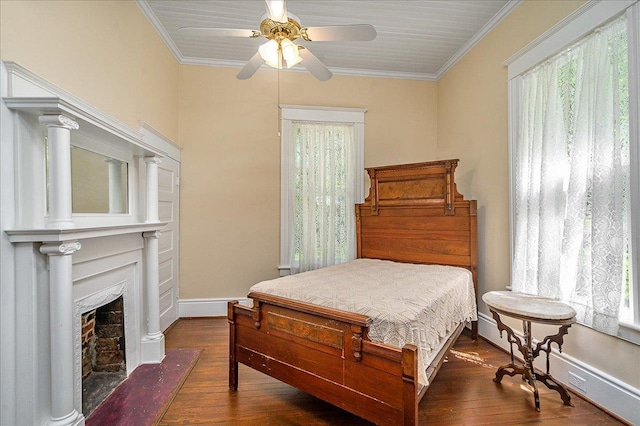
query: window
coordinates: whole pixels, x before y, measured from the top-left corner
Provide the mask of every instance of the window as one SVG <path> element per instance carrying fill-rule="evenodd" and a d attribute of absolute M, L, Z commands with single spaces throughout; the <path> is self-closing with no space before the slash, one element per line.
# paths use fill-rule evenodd
<path fill-rule="evenodd" d="M 579 322 L 600 331 L 640 342 L 636 330 L 640 324 L 638 280 L 638 224 L 630 218 L 640 216 L 639 200 L 640 188 L 638 152 L 638 5 L 631 1 L 589 3 L 577 17 L 508 62 L 510 83 L 510 145 L 511 151 L 512 289 L 553 297 L 571 304 L 577 310 Z"/>
<path fill-rule="evenodd" d="M 354 204 L 363 202 L 364 180 L 363 151 L 364 110 L 282 106 L 281 197 L 281 252 L 280 267 L 281 275 L 306 271 L 350 260 L 355 257 L 355 223 Z"/>

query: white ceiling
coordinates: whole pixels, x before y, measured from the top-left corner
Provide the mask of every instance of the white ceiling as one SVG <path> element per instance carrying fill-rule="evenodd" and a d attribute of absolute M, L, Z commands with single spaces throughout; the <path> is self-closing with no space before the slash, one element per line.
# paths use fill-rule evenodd
<path fill-rule="evenodd" d="M 333 0 L 287 0 L 287 9 L 298 17 L 303 27 L 371 23 L 379 33 L 373 42 L 315 42 L 296 41 L 310 49 L 333 73 L 430 80 L 436 80 L 522 1 L 520 0 L 355 0 L 351 1 Z M 180 63 L 219 66 L 242 67 L 254 54 L 265 38 L 189 37 L 178 33 L 179 28 L 187 26 L 246 29 L 257 30 L 265 11 L 264 0 L 178 0 L 135 0 Z"/>

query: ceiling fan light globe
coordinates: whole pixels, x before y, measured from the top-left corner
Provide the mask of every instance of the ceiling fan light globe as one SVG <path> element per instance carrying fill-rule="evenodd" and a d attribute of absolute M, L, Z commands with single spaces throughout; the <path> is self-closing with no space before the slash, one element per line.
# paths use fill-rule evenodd
<path fill-rule="evenodd" d="M 303 59 L 298 55 L 298 57 L 293 60 L 287 60 L 285 59 L 287 64 L 287 68 L 291 68 L 298 64 L 302 62 Z"/>
<path fill-rule="evenodd" d="M 294 44 L 291 40 L 285 39 L 281 41 L 282 54 L 287 64 L 287 67 L 290 68 L 302 62 L 303 58 L 300 56 L 298 46 Z"/>
<path fill-rule="evenodd" d="M 258 48 L 260 55 L 265 62 L 270 66 L 275 68 L 279 68 L 280 59 L 278 42 L 272 39 Z"/>

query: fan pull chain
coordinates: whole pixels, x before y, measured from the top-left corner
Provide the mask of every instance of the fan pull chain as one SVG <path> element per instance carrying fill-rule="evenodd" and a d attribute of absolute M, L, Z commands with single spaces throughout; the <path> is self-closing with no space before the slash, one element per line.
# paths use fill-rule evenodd
<path fill-rule="evenodd" d="M 282 64 L 282 57 L 280 47 L 278 53 L 278 57 L 279 65 L 277 69 L 277 106 L 276 104 L 277 112 L 277 131 L 278 137 L 281 137 L 281 122 L 280 117 L 281 113 L 280 106 L 280 71 Z"/>

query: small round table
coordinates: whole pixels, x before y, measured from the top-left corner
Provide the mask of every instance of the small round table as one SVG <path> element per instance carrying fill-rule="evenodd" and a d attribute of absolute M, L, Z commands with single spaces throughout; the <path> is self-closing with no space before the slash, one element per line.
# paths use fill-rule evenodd
<path fill-rule="evenodd" d="M 489 308 L 497 324 L 501 336 L 505 330 L 510 344 L 511 363 L 498 368 L 493 382 L 500 383 L 505 374 L 512 376 L 519 374 L 534 388 L 535 409 L 540 412 L 540 402 L 536 380 L 542 382 L 550 389 L 556 390 L 560 395 L 565 405 L 573 406 L 566 387 L 554 379 L 549 373 L 549 355 L 551 351 L 551 343 L 555 342 L 562 353 L 563 335 L 568 334 L 568 329 L 575 321 L 576 311 L 567 304 L 552 299 L 524 293 L 508 291 L 492 291 L 484 294 L 482 298 Z M 531 322 L 560 326 L 557 334 L 546 337 L 532 348 Z M 500 320 L 500 314 L 523 320 L 524 343 L 511 329 Z M 539 373 L 534 370 L 533 361 L 542 351 L 546 352 L 546 373 Z M 515 342 L 524 360 L 524 364 L 515 364 L 513 346 Z"/>

